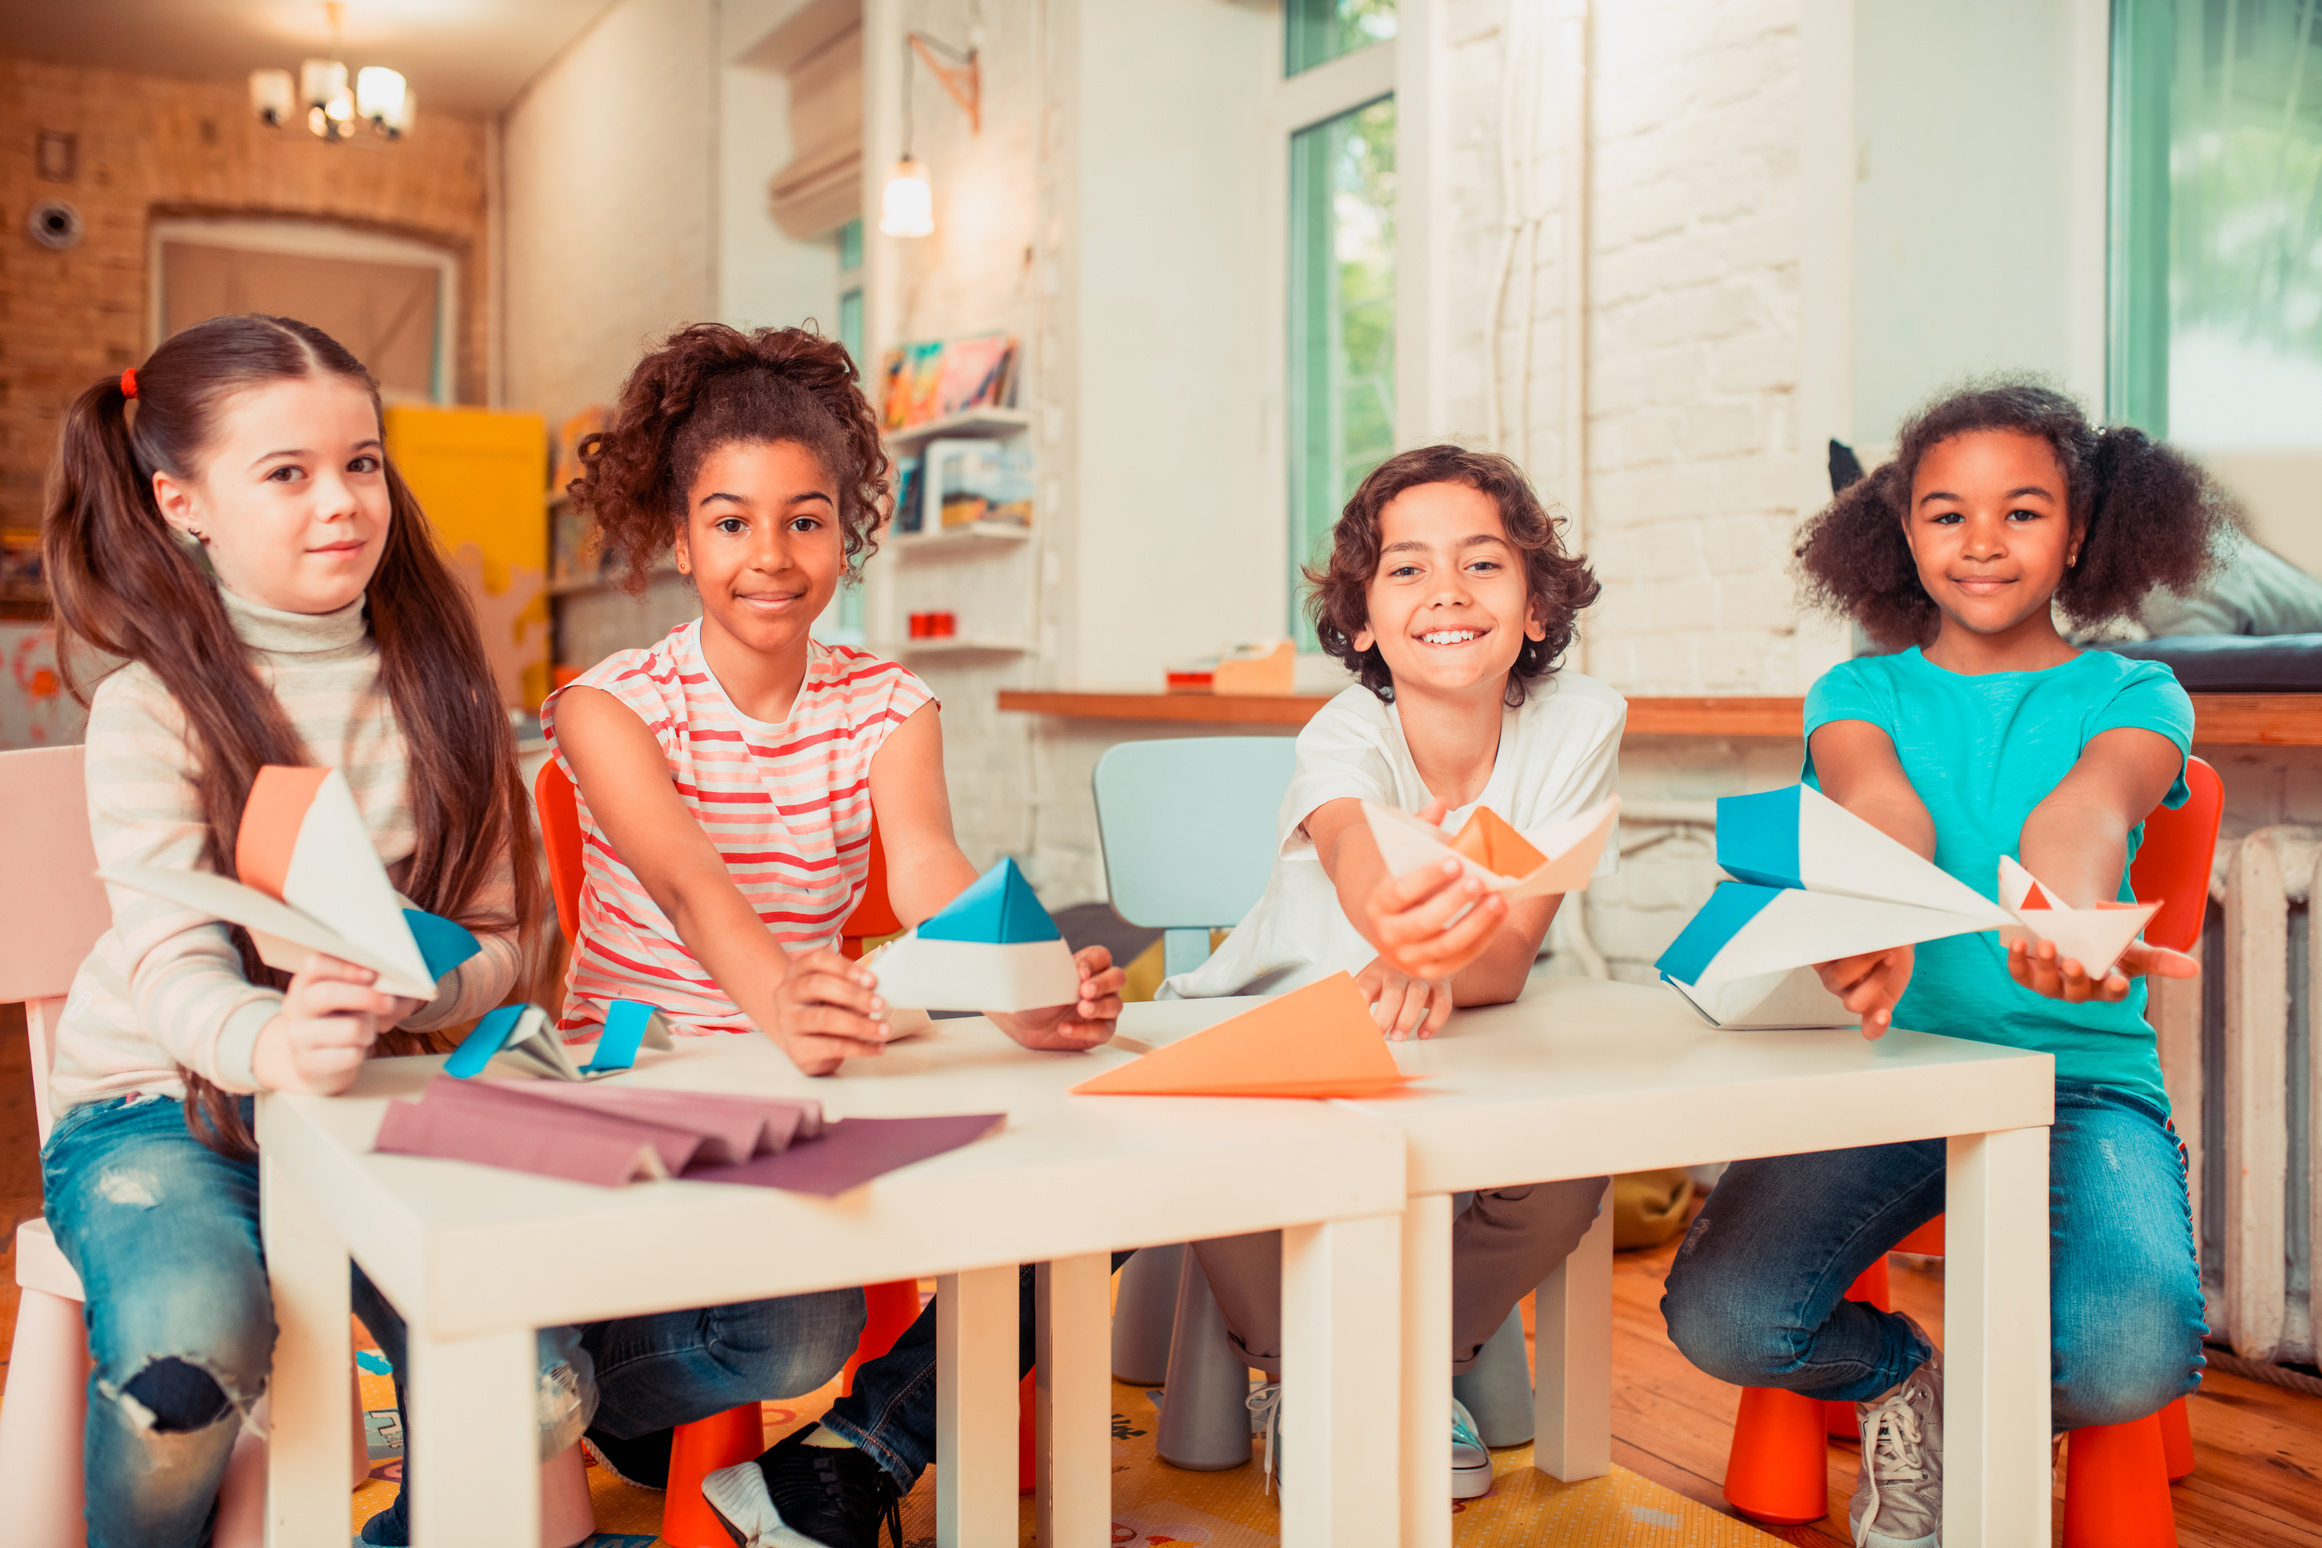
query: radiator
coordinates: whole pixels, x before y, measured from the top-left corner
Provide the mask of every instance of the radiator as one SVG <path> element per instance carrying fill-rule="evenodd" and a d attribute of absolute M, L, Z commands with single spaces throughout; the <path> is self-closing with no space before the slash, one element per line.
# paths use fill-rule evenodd
<path fill-rule="evenodd" d="M 2154 980 L 2151 1013 L 2177 1126 L 2188 1149 L 2194 1220 L 2212 1334 L 2247 1360 L 2312 1363 L 2322 1314 L 2322 1281 L 2312 1259 L 2322 1233 L 2322 1199 L 2314 1186 L 2312 1138 L 2322 1097 L 2314 1056 L 2318 935 L 2309 925 L 2322 830 L 2274 826 L 2256 831 L 2221 853 L 2202 948 L 2203 974 L 2192 981 Z"/>

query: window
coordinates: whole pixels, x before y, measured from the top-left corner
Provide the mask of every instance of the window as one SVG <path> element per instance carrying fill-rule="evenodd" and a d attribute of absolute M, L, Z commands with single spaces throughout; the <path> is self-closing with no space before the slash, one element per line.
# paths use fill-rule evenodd
<path fill-rule="evenodd" d="M 2108 404 L 2110 416 L 2203 449 L 2322 447 L 2322 16 L 2315 0 L 2116 0 L 2114 9 L 2113 164 Z"/>
<path fill-rule="evenodd" d="M 1395 418 L 1395 101 L 1389 95 L 1297 131 L 1290 138 L 1289 316 L 1287 417 L 1289 459 L 1290 631 L 1302 649 L 1314 650 L 1317 641 L 1304 611 L 1301 568 L 1326 556 L 1335 519 L 1361 480 L 1393 450 Z M 1301 14 L 1321 7 L 1294 3 L 1290 15 L 1294 59 Z M 1359 9 L 1351 0 L 1341 0 L 1340 11 Z"/>
<path fill-rule="evenodd" d="M 863 331 L 863 223 L 859 216 L 839 228 L 835 238 L 839 272 L 838 338 L 861 369 L 862 363 Z"/>
<path fill-rule="evenodd" d="M 1372 44 L 1395 39 L 1398 28 L 1396 0 L 1287 0 L 1285 75 L 1295 75 Z"/>
<path fill-rule="evenodd" d="M 863 365 L 864 299 L 863 276 L 863 223 L 859 216 L 840 227 L 834 237 L 839 273 L 839 302 L 836 336 L 862 371 Z M 836 624 L 816 631 L 824 643 L 860 646 L 865 642 L 865 606 L 861 582 L 842 580 L 835 607 Z"/>

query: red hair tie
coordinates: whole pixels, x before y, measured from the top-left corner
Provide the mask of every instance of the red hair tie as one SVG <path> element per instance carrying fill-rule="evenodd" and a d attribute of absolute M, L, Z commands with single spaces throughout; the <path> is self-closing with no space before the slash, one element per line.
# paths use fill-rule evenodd
<path fill-rule="evenodd" d="M 125 398 L 133 400 L 138 397 L 135 367 L 124 369 L 120 379 L 121 390 Z"/>

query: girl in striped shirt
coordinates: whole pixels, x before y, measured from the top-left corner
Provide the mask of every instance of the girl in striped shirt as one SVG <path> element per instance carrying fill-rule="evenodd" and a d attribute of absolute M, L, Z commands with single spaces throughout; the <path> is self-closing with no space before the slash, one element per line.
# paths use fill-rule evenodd
<path fill-rule="evenodd" d="M 702 615 L 648 648 L 614 654 L 547 701 L 542 727 L 578 787 L 586 873 L 563 1024 L 571 1034 L 599 1025 L 611 999 L 643 999 L 694 1031 L 763 1031 L 811 1075 L 883 1049 L 886 1008 L 868 971 L 837 953 L 839 930 L 864 891 L 875 809 L 893 906 L 907 925 L 930 917 L 978 876 L 952 836 L 937 702 L 914 674 L 871 653 L 817 643 L 808 632 L 847 572 L 873 550 L 890 470 L 874 416 L 843 347 L 801 328 L 745 332 L 706 323 L 682 330 L 632 371 L 610 431 L 585 439 L 575 495 L 591 512 L 606 553 L 637 592 L 665 553 L 699 590 Z M 1111 1036 L 1122 975 L 1101 946 L 1078 952 L 1082 981 L 1077 1003 L 992 1019 L 1029 1048 L 1087 1049 Z"/>
<path fill-rule="evenodd" d="M 875 810 L 892 904 L 906 924 L 929 918 L 977 878 L 952 835 L 937 702 L 911 672 L 866 652 L 822 645 L 808 633 L 847 572 L 872 551 L 890 472 L 875 419 L 844 348 L 805 329 L 742 331 L 707 323 L 681 330 L 633 370 L 608 432 L 584 440 L 575 492 L 634 592 L 667 553 L 699 591 L 702 615 L 649 648 L 613 655 L 548 701 L 543 727 L 578 787 L 586 872 L 563 1025 L 574 1032 L 600 1024 L 610 999 L 646 999 L 695 1031 L 762 1031 L 811 1075 L 883 1050 L 889 1029 L 872 973 L 837 953 L 839 931 L 865 889 Z M 739 1544 L 866 1548 L 934 1452 L 935 1384 L 932 1305 L 886 1357 L 867 1363 L 830 1414 L 756 1460 L 712 1475 L 703 1489 Z M 1025 1047 L 1080 1051 L 1111 1037 L 1123 975 L 1100 946 L 1077 953 L 1081 979 L 1075 1003 L 991 1019 Z"/>

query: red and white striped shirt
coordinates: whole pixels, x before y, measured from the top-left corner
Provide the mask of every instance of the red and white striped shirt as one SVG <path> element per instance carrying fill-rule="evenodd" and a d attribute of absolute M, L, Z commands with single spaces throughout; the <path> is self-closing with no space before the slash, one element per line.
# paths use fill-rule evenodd
<path fill-rule="evenodd" d="M 810 643 L 806 675 L 786 720 L 778 724 L 750 718 L 736 708 L 702 656 L 699 619 L 674 630 L 653 647 L 616 653 L 575 680 L 614 696 L 637 713 L 663 747 L 676 791 L 720 852 L 734 881 L 776 940 L 793 952 L 833 945 L 866 886 L 871 825 L 870 766 L 889 733 L 934 696 L 908 669 L 859 650 Z M 601 1025 L 609 1000 L 638 999 L 660 1008 L 681 1031 L 746 1031 L 752 1026 L 679 939 L 674 927 L 606 839 L 584 797 L 578 801 L 586 869 L 561 1027 L 569 1033 Z M 542 727 L 559 761 L 552 694 L 542 710 Z"/>

